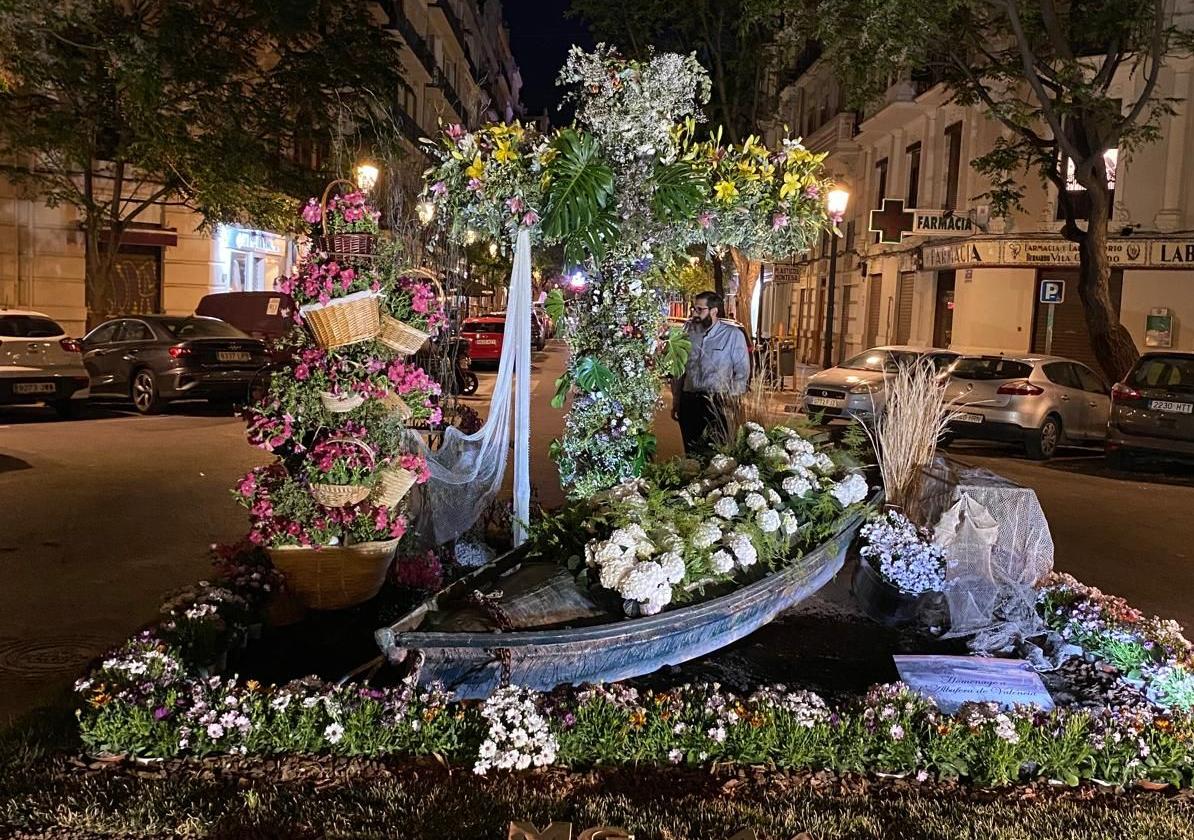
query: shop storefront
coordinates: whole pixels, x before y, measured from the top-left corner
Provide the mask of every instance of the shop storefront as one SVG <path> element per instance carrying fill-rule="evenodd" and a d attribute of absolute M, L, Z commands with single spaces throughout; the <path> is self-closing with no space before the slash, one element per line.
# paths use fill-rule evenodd
<path fill-rule="evenodd" d="M 294 262 L 293 245 L 290 238 L 264 231 L 221 225 L 218 235 L 222 274 L 227 291 L 269 291 L 274 290 L 276 279 L 287 274 Z"/>

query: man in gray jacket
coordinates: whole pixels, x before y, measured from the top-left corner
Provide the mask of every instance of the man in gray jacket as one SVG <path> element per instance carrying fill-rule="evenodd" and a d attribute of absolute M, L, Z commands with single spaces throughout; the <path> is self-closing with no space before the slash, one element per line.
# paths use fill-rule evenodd
<path fill-rule="evenodd" d="M 689 454 L 708 448 L 713 441 L 732 434 L 732 415 L 727 404 L 745 393 L 749 385 L 750 365 L 745 335 L 737 325 L 723 321 L 724 301 L 717 292 L 707 291 L 696 296 L 691 318 L 685 328 L 692 345 L 684 373 L 672 383 L 673 400 L 672 417 L 679 423 L 685 450 Z"/>

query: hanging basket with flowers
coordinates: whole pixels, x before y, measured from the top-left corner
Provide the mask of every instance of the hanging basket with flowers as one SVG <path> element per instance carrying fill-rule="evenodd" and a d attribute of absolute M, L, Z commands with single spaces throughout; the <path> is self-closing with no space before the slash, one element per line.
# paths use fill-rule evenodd
<path fill-rule="evenodd" d="M 402 269 L 398 273 L 398 281 L 384 303 L 378 340 L 397 352 L 406 355 L 411 355 L 418 351 L 437 329 L 446 322 L 443 312 L 444 293 L 437 276 L 428 269 L 415 267 Z"/>
<path fill-rule="evenodd" d="M 325 251 L 334 256 L 343 256 L 351 259 L 368 258 L 375 254 L 380 213 L 368 203 L 365 193 L 358 191 L 352 183 L 342 179 L 329 182 L 318 202 L 313 198 L 309 199 L 302 212 L 304 220 L 313 226 L 312 238 L 315 251 Z M 344 194 L 331 195 L 332 189 L 338 184 L 345 184 L 352 190 Z"/>
<path fill-rule="evenodd" d="M 373 449 L 360 440 L 350 437 L 338 436 L 318 443 L 312 448 L 308 461 L 308 472 L 311 494 L 320 505 L 331 508 L 338 508 L 362 502 L 371 495 L 377 461 Z"/>
<path fill-rule="evenodd" d="M 404 454 L 388 465 L 383 467 L 377 471 L 377 481 L 371 497 L 375 504 L 388 508 L 392 508 L 399 504 L 416 484 L 426 483 L 430 475 L 425 459 L 415 454 Z"/>

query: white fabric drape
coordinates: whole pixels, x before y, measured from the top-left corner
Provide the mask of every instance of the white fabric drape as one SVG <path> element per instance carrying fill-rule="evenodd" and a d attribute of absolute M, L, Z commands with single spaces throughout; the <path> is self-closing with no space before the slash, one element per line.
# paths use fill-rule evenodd
<path fill-rule="evenodd" d="M 496 380 L 485 423 L 479 431 L 467 436 L 454 427 L 446 428 L 442 447 L 432 452 L 420 435 L 411 433 L 427 462 L 432 476 L 427 484 L 423 514 L 437 544 L 456 539 L 473 525 L 500 489 L 505 475 L 513 421 L 514 473 L 513 496 L 513 536 L 515 546 L 525 541 L 530 499 L 529 460 L 530 345 L 531 339 L 531 260 L 529 231 L 523 229 L 517 234 L 507 304 L 502 351 Z"/>

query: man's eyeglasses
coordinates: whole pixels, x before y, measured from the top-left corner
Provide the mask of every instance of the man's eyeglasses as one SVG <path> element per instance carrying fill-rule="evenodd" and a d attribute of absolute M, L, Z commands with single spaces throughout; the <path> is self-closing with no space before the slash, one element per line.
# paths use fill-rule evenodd
<path fill-rule="evenodd" d="M 710 311 L 710 307 L 693 306 L 691 311 L 695 313 L 704 313 Z"/>

